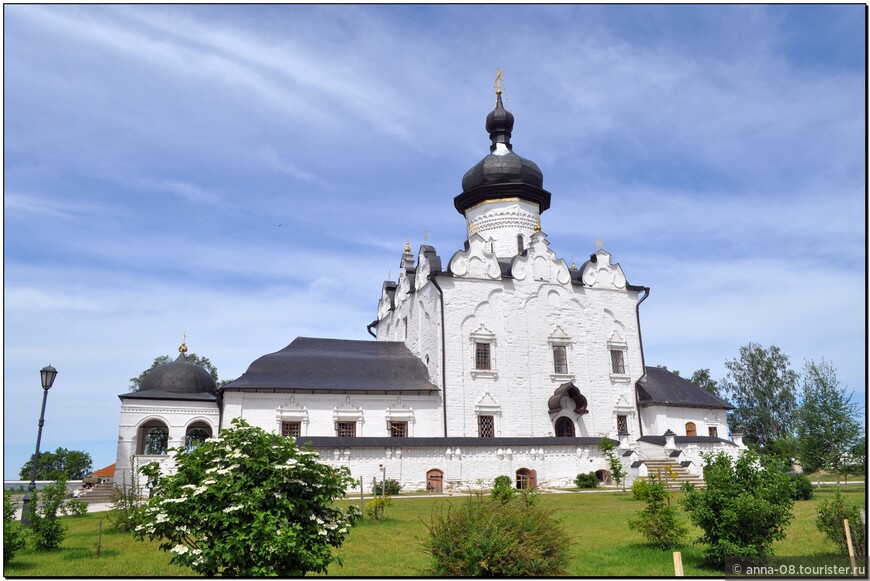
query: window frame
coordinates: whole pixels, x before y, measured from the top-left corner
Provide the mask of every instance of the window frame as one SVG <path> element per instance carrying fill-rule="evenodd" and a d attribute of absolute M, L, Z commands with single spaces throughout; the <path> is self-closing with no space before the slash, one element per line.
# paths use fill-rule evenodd
<path fill-rule="evenodd" d="M 357 437 L 356 429 L 357 425 L 357 421 L 353 420 L 335 420 L 335 432 L 337 437 L 353 438 Z M 344 428 L 348 431 L 353 433 L 342 433 L 342 428 Z"/>
<path fill-rule="evenodd" d="M 137 447 L 138 455 L 155 456 L 164 456 L 168 455 L 169 445 L 169 429 L 167 424 L 161 420 L 155 419 L 151 419 L 141 424 L 137 429 L 139 440 Z M 150 441 L 150 436 L 157 433 L 164 433 L 162 445 L 157 452 L 149 451 Z"/>
<path fill-rule="evenodd" d="M 719 438 L 718 431 L 718 426 L 714 425 L 709 425 L 708 428 L 708 436 L 710 437 L 714 437 Z"/>
<path fill-rule="evenodd" d="M 618 414 L 616 417 L 616 424 L 617 434 L 629 434 L 628 427 L 628 415 Z M 620 426 L 621 422 L 625 426 Z"/>
<path fill-rule="evenodd" d="M 405 438 L 409 437 L 409 422 L 406 420 L 388 420 L 388 431 L 391 438 L 398 438 L 400 437 Z M 397 434 L 395 429 L 398 427 L 403 429 L 398 431 L 403 431 L 403 433 Z"/>
<path fill-rule="evenodd" d="M 497 365 L 497 360 L 496 339 L 494 334 L 487 329 L 484 325 L 480 325 L 477 330 L 470 334 L 469 338 L 471 343 L 470 364 L 470 373 L 472 377 L 488 377 L 495 378 L 498 376 Z M 478 368 L 478 345 L 487 344 L 489 353 L 489 368 L 486 369 Z"/>
<path fill-rule="evenodd" d="M 697 424 L 691 421 L 687 421 L 684 425 L 685 435 L 688 437 L 697 437 Z M 690 431 L 689 426 L 691 426 L 691 434 Z"/>
<path fill-rule="evenodd" d="M 564 416 L 560 416 L 555 419 L 554 425 L 554 431 L 555 437 L 576 437 L 577 432 L 577 428 L 574 421 L 570 417 Z M 560 425 L 570 425 L 571 435 L 560 435 L 559 431 Z"/>
<path fill-rule="evenodd" d="M 302 420 L 292 419 L 281 419 L 281 437 L 291 437 L 298 438 L 302 437 Z M 289 433 L 294 431 L 298 433 Z M 291 429 L 295 426 L 295 430 Z"/>
<path fill-rule="evenodd" d="M 494 414 L 477 414 L 478 438 L 492 438 L 496 437 L 495 416 Z M 492 433 L 489 435 L 485 435 L 483 431 L 487 428 L 484 424 L 488 422 L 489 424 L 488 428 Z"/>

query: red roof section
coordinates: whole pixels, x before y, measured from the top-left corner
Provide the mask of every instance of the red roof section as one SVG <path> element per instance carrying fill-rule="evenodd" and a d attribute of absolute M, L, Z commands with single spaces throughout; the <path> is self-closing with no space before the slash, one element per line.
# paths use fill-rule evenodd
<path fill-rule="evenodd" d="M 103 468 L 92 473 L 91 477 L 114 477 L 116 464 L 111 465 Z"/>

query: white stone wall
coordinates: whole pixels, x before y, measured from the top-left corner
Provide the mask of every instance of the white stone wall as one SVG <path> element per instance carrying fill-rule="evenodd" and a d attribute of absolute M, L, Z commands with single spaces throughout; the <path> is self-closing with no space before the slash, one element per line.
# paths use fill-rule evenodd
<path fill-rule="evenodd" d="M 232 418 L 244 418 L 248 423 L 273 433 L 280 433 L 281 420 L 301 421 L 302 436 L 335 436 L 335 421 L 357 421 L 356 437 L 385 437 L 390 435 L 387 422 L 391 419 L 399 421 L 408 421 L 409 437 L 431 437 L 443 434 L 440 395 L 365 395 L 282 393 L 261 393 L 231 390 L 224 393 L 224 426 L 228 426 Z"/>
<path fill-rule="evenodd" d="M 174 400 L 129 400 L 122 400 L 116 460 L 116 470 L 114 480 L 117 485 L 130 484 L 133 478 L 133 467 L 156 460 L 165 465 L 167 470 L 172 470 L 171 452 L 168 456 L 148 456 L 137 454 L 140 436 L 139 427 L 152 420 L 162 421 L 168 429 L 169 435 L 168 448 L 180 447 L 184 445 L 188 426 L 201 421 L 211 427 L 212 435 L 217 435 L 218 429 L 219 413 L 215 402 L 182 401 Z"/>
<path fill-rule="evenodd" d="M 669 429 L 679 436 L 686 436 L 686 422 L 693 422 L 696 427 L 696 435 L 701 436 L 708 436 L 710 427 L 717 427 L 718 438 L 729 439 L 730 435 L 726 420 L 726 409 L 712 409 L 670 406 L 647 406 L 641 408 L 641 416 L 643 420 L 643 431 L 645 435 L 662 435 Z"/>
<path fill-rule="evenodd" d="M 404 492 L 426 490 L 426 475 L 429 470 L 438 469 L 444 472 L 443 491 L 467 491 L 474 488 L 491 487 L 496 476 L 507 475 L 514 479 L 517 470 L 524 468 L 537 471 L 538 487 L 571 487 L 577 474 L 586 473 L 608 468 L 608 463 L 595 446 L 575 446 L 561 445 L 548 447 L 526 446 L 516 448 L 492 446 L 459 447 L 455 446 L 436 447 L 432 446 L 410 447 L 321 448 L 316 450 L 325 463 L 336 466 L 342 465 L 349 466 L 353 477 L 358 481 L 362 476 L 364 492 L 370 492 L 373 478 L 381 479 L 381 465 L 386 466 L 386 478 L 399 481 Z"/>

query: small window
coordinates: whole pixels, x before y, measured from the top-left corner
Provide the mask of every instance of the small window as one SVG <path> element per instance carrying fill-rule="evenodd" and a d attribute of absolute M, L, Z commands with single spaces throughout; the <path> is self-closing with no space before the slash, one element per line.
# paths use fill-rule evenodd
<path fill-rule="evenodd" d="M 207 439 L 211 437 L 211 428 L 201 423 L 196 423 L 188 428 L 185 439 L 185 448 L 189 451 L 197 447 Z"/>
<path fill-rule="evenodd" d="M 390 437 L 402 437 L 400 438 L 408 437 L 408 421 L 390 421 L 389 424 Z"/>
<path fill-rule="evenodd" d="M 556 421 L 555 428 L 556 437 L 575 437 L 575 430 L 574 423 L 569 417 L 561 417 Z"/>
<path fill-rule="evenodd" d="M 623 415 L 617 415 L 616 418 L 617 432 L 620 434 L 628 434 L 628 429 L 627 416 Z"/>
<path fill-rule="evenodd" d="M 566 347 L 562 345 L 557 345 L 553 347 L 554 372 L 558 374 L 568 374 L 568 369 Z"/>
<path fill-rule="evenodd" d="M 614 374 L 625 374 L 624 352 L 619 349 L 612 349 L 610 352 L 611 356 L 612 370 L 611 372 Z"/>
<path fill-rule="evenodd" d="M 494 416 L 490 415 L 480 415 L 478 417 L 479 437 L 484 438 L 491 438 L 495 436 L 494 423 Z"/>
<path fill-rule="evenodd" d="M 516 471 L 515 475 L 516 477 L 516 489 L 521 490 L 526 490 L 530 488 L 530 471 L 527 469 L 521 469 Z"/>
<path fill-rule="evenodd" d="M 282 421 L 281 426 L 281 435 L 285 437 L 292 437 L 297 438 L 301 437 L 301 421 Z"/>
<path fill-rule="evenodd" d="M 356 422 L 350 421 L 340 421 L 336 423 L 336 435 L 339 437 L 356 437 Z"/>
<path fill-rule="evenodd" d="M 696 427 L 695 423 L 691 422 L 687 422 L 685 425 L 686 436 L 696 436 L 697 434 Z"/>
<path fill-rule="evenodd" d="M 152 428 L 147 431 L 145 435 L 143 453 L 147 455 L 166 455 L 168 450 L 168 430 L 164 428 Z"/>
<path fill-rule="evenodd" d="M 709 426 L 708 429 L 708 433 L 710 437 L 718 437 L 718 428 L 715 426 Z"/>
<path fill-rule="evenodd" d="M 491 370 L 491 358 L 490 343 L 478 342 L 475 345 L 475 369 L 480 370 Z"/>
<path fill-rule="evenodd" d="M 152 420 L 143 425 L 140 429 L 141 441 L 139 454 L 152 455 L 166 455 L 168 451 L 169 434 L 168 429 L 165 424 L 157 420 Z"/>

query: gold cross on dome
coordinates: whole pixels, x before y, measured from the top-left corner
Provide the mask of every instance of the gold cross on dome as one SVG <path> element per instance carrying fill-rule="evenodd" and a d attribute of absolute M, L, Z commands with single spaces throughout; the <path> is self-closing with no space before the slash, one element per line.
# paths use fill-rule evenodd
<path fill-rule="evenodd" d="M 595 243 L 596 247 L 601 248 L 603 248 L 603 243 L 600 239 L 596 238 Z"/>
<path fill-rule="evenodd" d="M 494 85 L 496 89 L 496 94 L 501 94 L 502 92 L 501 81 L 502 83 L 502 72 L 499 67 L 498 69 L 497 67 L 497 73 Z"/>

